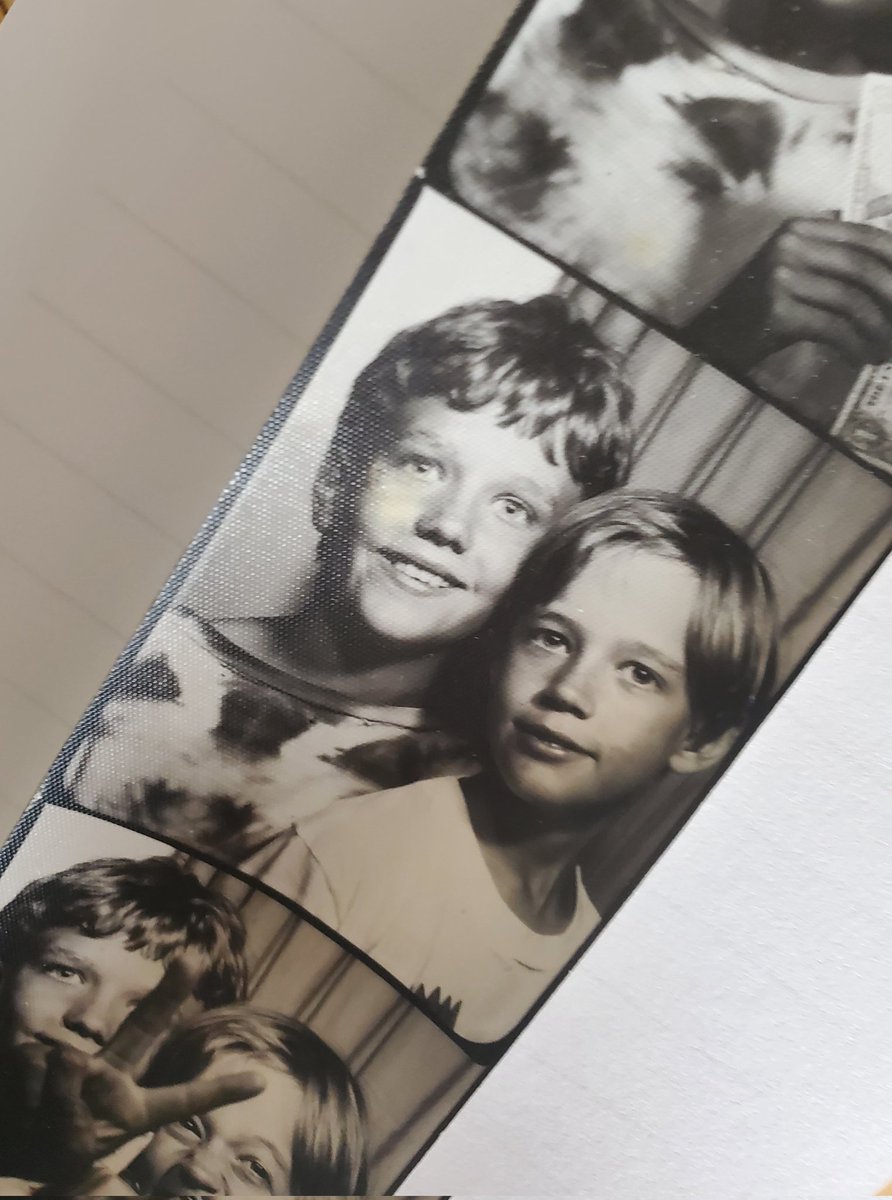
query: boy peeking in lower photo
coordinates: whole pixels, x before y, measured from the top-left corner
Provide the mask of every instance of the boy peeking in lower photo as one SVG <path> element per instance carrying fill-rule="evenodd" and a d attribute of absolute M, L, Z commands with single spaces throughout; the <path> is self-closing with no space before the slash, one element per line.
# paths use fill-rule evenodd
<path fill-rule="evenodd" d="M 107 858 L 87 861 L 29 882 L 0 912 L 0 1055 L 4 1084 L 0 1106 L 0 1174 L 39 1179 L 54 1150 L 53 1142 L 32 1118 L 41 1105 L 40 1085 L 48 1062 L 70 1053 L 91 1058 L 104 1050 L 136 1007 L 160 985 L 172 963 L 189 960 L 190 994 L 204 1009 L 241 1001 L 246 989 L 245 930 L 235 909 L 171 857 L 158 856 L 141 860 Z"/>

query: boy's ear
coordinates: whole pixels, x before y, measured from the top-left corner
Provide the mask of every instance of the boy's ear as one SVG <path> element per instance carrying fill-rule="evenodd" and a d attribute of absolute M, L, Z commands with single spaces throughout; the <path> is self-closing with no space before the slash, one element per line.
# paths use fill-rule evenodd
<path fill-rule="evenodd" d="M 691 735 L 686 741 L 669 759 L 669 768 L 677 774 L 692 774 L 709 769 L 717 764 L 731 749 L 740 731 L 736 727 L 726 731 L 714 740 L 707 742 L 699 742 Z"/>

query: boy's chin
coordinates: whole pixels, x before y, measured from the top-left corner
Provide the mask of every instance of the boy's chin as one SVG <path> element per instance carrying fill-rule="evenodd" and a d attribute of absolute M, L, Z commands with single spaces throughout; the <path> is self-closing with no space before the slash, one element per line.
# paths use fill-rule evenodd
<path fill-rule="evenodd" d="M 361 617 L 363 625 L 376 640 L 403 648 L 410 655 L 421 655 L 427 653 L 438 653 L 449 649 L 476 631 L 479 624 L 448 612 L 438 612 L 435 607 L 429 612 L 418 613 L 413 611 L 401 612 L 397 605 L 378 603 L 374 605 L 363 606 Z"/>
<path fill-rule="evenodd" d="M 533 787 L 517 781 L 511 791 L 527 815 L 528 820 L 553 830 L 584 829 L 601 818 L 625 806 L 627 798 L 597 794 L 588 794 L 583 796 L 571 795 L 552 790 Z"/>

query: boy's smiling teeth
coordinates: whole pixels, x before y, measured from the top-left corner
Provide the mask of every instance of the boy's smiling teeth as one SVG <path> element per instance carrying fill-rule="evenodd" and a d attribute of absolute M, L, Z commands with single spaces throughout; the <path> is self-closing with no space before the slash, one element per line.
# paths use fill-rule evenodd
<path fill-rule="evenodd" d="M 451 586 L 443 577 L 421 568 L 409 562 L 397 560 L 393 565 L 399 573 L 421 584 L 437 588 L 447 588 Z"/>
<path fill-rule="evenodd" d="M 382 555 L 390 564 L 397 574 L 407 583 L 414 587 L 425 590 L 429 589 L 440 590 L 463 587 L 461 583 L 452 576 L 441 573 L 433 568 L 425 566 L 414 560 L 399 554 L 385 551 Z"/>

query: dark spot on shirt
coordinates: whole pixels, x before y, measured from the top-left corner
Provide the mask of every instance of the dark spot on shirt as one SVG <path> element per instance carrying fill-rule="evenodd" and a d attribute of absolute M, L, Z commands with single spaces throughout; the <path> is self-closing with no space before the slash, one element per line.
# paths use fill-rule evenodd
<path fill-rule="evenodd" d="M 523 218 L 533 219 L 538 216 L 541 202 L 558 171 L 572 164 L 568 140 L 557 134 L 541 114 L 515 109 L 501 94 L 487 93 L 475 119 L 484 123 L 490 151 L 485 158 L 474 163 L 474 172 L 488 189 L 497 194 L 503 203 Z"/>
<path fill-rule="evenodd" d="M 756 174 L 767 187 L 770 181 L 780 144 L 781 123 L 774 103 L 750 101 L 731 97 L 708 97 L 678 101 L 666 99 L 714 154 L 717 165 L 739 183 Z"/>
<path fill-rule="evenodd" d="M 181 697 L 181 686 L 178 676 L 171 666 L 165 654 L 159 653 L 132 663 L 115 690 L 115 699 L 149 700 L 163 702 L 174 702 Z"/>
<path fill-rule="evenodd" d="M 212 736 L 220 749 L 250 762 L 278 756 L 285 742 L 306 732 L 314 723 L 313 717 L 304 705 L 296 698 L 245 682 L 239 682 L 230 686 L 222 698 L 218 725 L 212 730 Z"/>
<path fill-rule="evenodd" d="M 583 0 L 576 11 L 562 19 L 560 24 L 559 49 L 565 64 L 588 79 L 617 79 L 629 66 L 646 64 L 666 54 L 675 42 L 665 17 L 652 0 Z"/>
<path fill-rule="evenodd" d="M 435 988 L 428 994 L 424 985 L 418 985 L 413 992 L 422 1006 L 426 1008 L 447 1028 L 455 1029 L 462 1005 L 462 1000 L 454 1000 L 449 994 L 442 992 L 439 986 Z"/>
<path fill-rule="evenodd" d="M 143 785 L 137 794 L 131 794 L 122 815 L 133 824 L 189 844 L 199 850 L 204 850 L 233 863 L 244 861 L 272 832 L 252 803 L 224 794 L 199 795 L 159 778 Z"/>
<path fill-rule="evenodd" d="M 350 772 L 364 781 L 371 790 L 382 790 L 406 785 L 420 780 L 465 773 L 474 769 L 475 764 L 469 751 L 462 743 L 446 734 L 432 732 L 423 734 L 407 734 L 355 746 L 331 756 L 324 756 L 322 760 L 336 767 Z"/>

